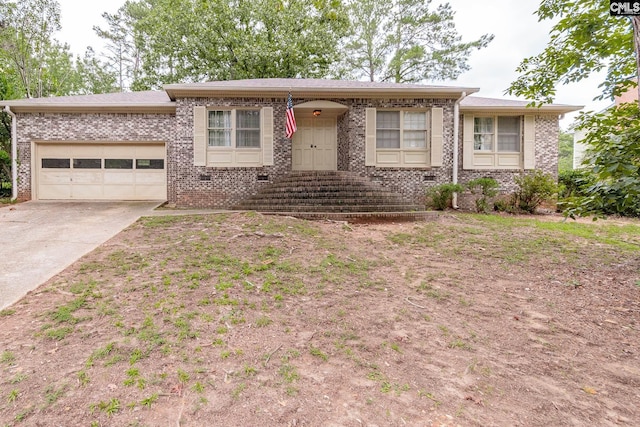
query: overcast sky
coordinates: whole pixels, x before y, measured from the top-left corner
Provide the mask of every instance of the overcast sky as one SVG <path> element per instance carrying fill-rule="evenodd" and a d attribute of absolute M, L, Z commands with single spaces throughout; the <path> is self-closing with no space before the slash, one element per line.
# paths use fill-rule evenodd
<path fill-rule="evenodd" d="M 504 92 L 509 85 L 517 76 L 515 69 L 524 58 L 541 52 L 546 45 L 551 23 L 545 22 L 539 23 L 534 13 L 541 0 L 448 0 L 452 7 L 456 12 L 456 24 L 459 32 L 466 41 L 476 39 L 486 33 L 494 34 L 495 38 L 487 48 L 473 53 L 470 59 L 471 70 L 464 74 L 456 81 L 443 82 L 446 84 L 475 87 L 479 87 L 480 91 L 476 96 L 497 97 L 505 97 Z M 91 29 L 95 25 L 106 27 L 101 15 L 105 11 L 113 13 L 123 4 L 125 0 L 113 0 L 106 2 L 91 0 L 58 0 L 61 6 L 62 16 L 62 31 L 55 36 L 61 41 L 68 43 L 75 54 L 82 54 L 87 46 L 92 46 L 97 52 L 101 52 L 102 42 Z M 595 102 L 591 100 L 599 94 L 598 83 L 602 80 L 602 76 L 594 76 L 585 82 L 559 87 L 557 93 L 556 103 L 576 105 L 585 105 L 587 110 L 599 110 L 609 105 L 607 101 Z M 561 123 L 565 129 L 570 123 L 574 115 L 570 115 Z M 439 0 L 434 0 L 433 4 L 440 4 Z"/>

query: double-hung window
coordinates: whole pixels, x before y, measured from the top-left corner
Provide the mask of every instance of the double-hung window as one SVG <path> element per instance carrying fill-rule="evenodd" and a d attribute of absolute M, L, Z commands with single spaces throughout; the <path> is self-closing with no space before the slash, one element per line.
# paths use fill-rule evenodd
<path fill-rule="evenodd" d="M 381 167 L 429 167 L 429 112 L 416 110 L 375 110 L 375 165 Z"/>
<path fill-rule="evenodd" d="M 193 106 L 193 160 L 195 166 L 218 167 L 260 167 L 273 165 L 273 146 L 274 134 L 273 107 L 254 108 L 241 106 L 235 107 L 219 107 Z"/>
<path fill-rule="evenodd" d="M 529 116 L 471 115 L 465 115 L 464 136 L 464 169 L 521 169 L 525 164 L 525 154 L 533 153 L 533 117 Z M 529 143 L 529 151 L 525 150 Z"/>
<path fill-rule="evenodd" d="M 520 152 L 521 132 L 521 116 L 498 116 L 496 117 L 474 117 L 474 150 L 488 152 Z"/>
<path fill-rule="evenodd" d="M 208 147 L 247 148 L 260 148 L 260 110 L 210 110 L 208 113 Z"/>
<path fill-rule="evenodd" d="M 427 112 L 396 111 L 376 111 L 376 148 L 381 149 L 426 149 L 427 145 Z"/>

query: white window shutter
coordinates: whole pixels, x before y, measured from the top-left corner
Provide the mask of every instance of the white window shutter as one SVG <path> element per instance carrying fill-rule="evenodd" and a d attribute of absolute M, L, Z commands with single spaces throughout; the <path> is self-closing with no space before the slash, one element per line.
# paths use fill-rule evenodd
<path fill-rule="evenodd" d="M 261 114 L 262 141 L 263 163 L 264 166 L 270 166 L 274 165 L 274 144 L 273 107 L 263 107 Z"/>
<path fill-rule="evenodd" d="M 431 167 L 441 167 L 443 164 L 443 108 L 439 107 L 431 109 Z"/>
<path fill-rule="evenodd" d="M 474 169 L 474 116 L 465 114 L 463 117 L 463 169 Z"/>
<path fill-rule="evenodd" d="M 197 166 L 206 166 L 207 156 L 207 125 L 206 108 L 203 106 L 194 106 L 193 111 L 193 121 L 194 119 L 193 131 L 194 165 Z"/>
<path fill-rule="evenodd" d="M 366 108 L 365 125 L 365 166 L 376 166 L 376 108 Z"/>
<path fill-rule="evenodd" d="M 535 116 L 529 115 L 524 116 L 523 146 L 523 163 L 524 169 L 535 169 Z"/>

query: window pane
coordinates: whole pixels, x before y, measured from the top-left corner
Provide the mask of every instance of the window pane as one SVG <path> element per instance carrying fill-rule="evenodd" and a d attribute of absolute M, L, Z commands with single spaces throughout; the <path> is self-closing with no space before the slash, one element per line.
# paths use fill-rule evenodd
<path fill-rule="evenodd" d="M 256 110 L 237 110 L 237 129 L 260 129 L 260 112 Z"/>
<path fill-rule="evenodd" d="M 243 147 L 260 148 L 260 130 L 238 130 L 236 134 L 236 147 Z"/>
<path fill-rule="evenodd" d="M 378 111 L 376 115 L 377 117 L 376 121 L 377 125 L 376 124 L 377 129 L 400 129 L 400 113 L 396 111 Z"/>
<path fill-rule="evenodd" d="M 133 159 L 105 159 L 105 169 L 133 169 Z"/>
<path fill-rule="evenodd" d="M 236 147 L 239 148 L 247 147 L 254 148 L 260 148 L 260 112 L 257 110 L 238 110 L 236 113 L 237 128 L 236 133 Z"/>
<path fill-rule="evenodd" d="M 474 150 L 491 151 L 493 147 L 493 134 L 474 134 Z"/>
<path fill-rule="evenodd" d="M 164 160 L 162 159 L 137 159 L 136 162 L 136 169 L 164 169 Z"/>
<path fill-rule="evenodd" d="M 505 152 L 520 152 L 520 117 L 498 117 L 498 135 L 497 139 L 498 151 Z"/>
<path fill-rule="evenodd" d="M 474 150 L 489 151 L 493 151 L 494 129 L 494 122 L 492 117 L 474 117 Z"/>
<path fill-rule="evenodd" d="M 519 152 L 520 142 L 520 138 L 516 135 L 498 135 L 498 151 L 503 152 Z"/>
<path fill-rule="evenodd" d="M 42 168 L 63 169 L 69 169 L 70 167 L 70 159 L 48 158 L 43 158 L 42 161 Z"/>
<path fill-rule="evenodd" d="M 101 169 L 102 167 L 102 163 L 101 159 L 73 159 L 73 168 L 76 169 Z"/>
<path fill-rule="evenodd" d="M 474 133 L 493 133 L 494 129 L 493 118 L 489 117 L 474 117 Z"/>
<path fill-rule="evenodd" d="M 376 143 L 376 148 L 400 148 L 400 130 L 377 130 Z"/>
<path fill-rule="evenodd" d="M 426 130 L 426 114 L 423 112 L 404 112 L 404 129 L 415 130 Z"/>
<path fill-rule="evenodd" d="M 403 142 L 404 148 L 426 148 L 426 131 L 422 130 L 423 131 L 407 131 L 405 130 L 403 135 L 404 139 Z"/>
<path fill-rule="evenodd" d="M 209 128 L 214 128 L 231 129 L 231 111 L 209 111 Z"/>
<path fill-rule="evenodd" d="M 209 141 L 208 146 L 226 147 L 231 147 L 231 129 L 228 130 L 209 130 Z"/>

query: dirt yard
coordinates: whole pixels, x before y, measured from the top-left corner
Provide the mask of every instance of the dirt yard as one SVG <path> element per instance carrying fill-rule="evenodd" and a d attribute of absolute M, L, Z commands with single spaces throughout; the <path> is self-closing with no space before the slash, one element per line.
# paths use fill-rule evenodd
<path fill-rule="evenodd" d="M 15 426 L 640 426 L 640 223 L 562 223 L 531 218 L 446 214 L 431 222 L 359 224 L 308 221 L 251 214 L 144 218 L 0 315 L 0 425 Z"/>

